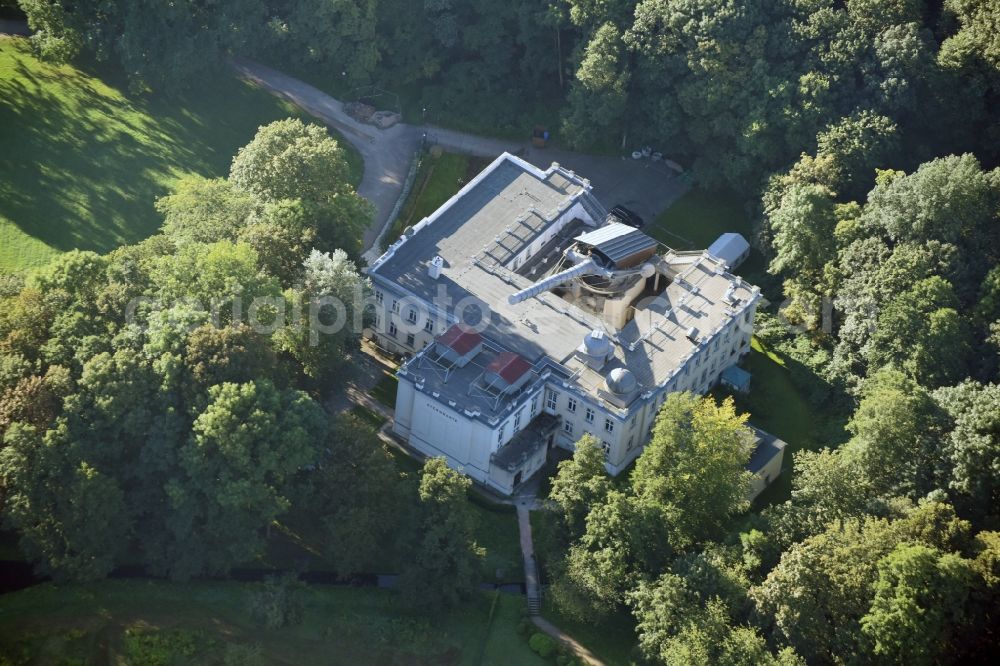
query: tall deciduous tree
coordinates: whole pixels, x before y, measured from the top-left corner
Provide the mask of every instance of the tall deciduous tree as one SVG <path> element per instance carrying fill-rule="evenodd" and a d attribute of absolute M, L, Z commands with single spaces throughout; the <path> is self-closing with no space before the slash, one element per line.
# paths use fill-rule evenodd
<path fill-rule="evenodd" d="M 164 217 L 162 231 L 179 245 L 190 242 L 211 243 L 224 240 L 235 241 L 255 209 L 256 201 L 253 195 L 237 189 L 226 179 L 208 179 L 192 176 L 179 181 L 172 193 L 157 200 L 156 208 Z"/>
<path fill-rule="evenodd" d="M 4 511 L 5 524 L 18 532 L 20 546 L 29 559 L 33 560 L 42 573 L 61 579 L 94 579 L 103 577 L 111 571 L 124 547 L 131 526 L 121 490 L 113 477 L 98 470 L 82 457 L 80 448 L 66 438 L 63 430 L 53 430 L 43 435 L 32 426 L 15 424 L 6 433 L 4 446 L 0 453 L 0 480 L 6 492 Z"/>
<path fill-rule="evenodd" d="M 172 513 L 167 521 L 175 550 L 171 576 L 182 578 L 205 572 L 224 572 L 233 566 L 250 561 L 261 553 L 265 528 L 288 509 L 296 474 L 318 459 L 318 445 L 326 435 L 327 423 L 323 409 L 304 393 L 290 390 L 280 391 L 268 380 L 258 380 L 251 383 L 218 385 L 209 390 L 210 403 L 195 420 L 189 441 L 181 447 L 178 458 L 183 475 L 167 484 Z"/>
<path fill-rule="evenodd" d="M 945 473 L 940 441 L 944 427 L 942 415 L 927 390 L 896 370 L 886 369 L 866 380 L 862 392 L 862 399 L 848 426 L 854 436 L 841 454 L 856 463 L 856 469 L 867 488 L 875 495 L 891 496 L 902 495 L 917 499 L 938 488 Z"/>
<path fill-rule="evenodd" d="M 750 590 L 765 623 L 773 622 L 775 640 L 791 645 L 806 660 L 834 660 L 842 656 L 862 653 L 865 639 L 861 632 L 861 619 L 868 613 L 875 598 L 875 587 L 879 577 L 879 563 L 901 543 L 917 543 L 946 552 L 968 547 L 970 527 L 968 523 L 957 518 L 950 506 L 934 502 L 926 502 L 909 511 L 907 515 L 892 521 L 870 517 L 833 522 L 822 532 L 790 547 L 762 584 Z M 914 610 L 908 619 L 915 622 Z"/>
<path fill-rule="evenodd" d="M 950 653 L 949 638 L 956 626 L 964 622 L 966 611 L 966 604 L 974 578 L 972 563 L 953 553 L 942 553 L 936 549 L 918 544 L 901 544 L 878 563 L 878 579 L 874 585 L 875 596 L 869 611 L 861 620 L 862 635 L 871 642 L 873 654 L 893 663 L 936 664 Z"/>
<path fill-rule="evenodd" d="M 658 415 L 650 441 L 637 461 L 631 477 L 631 490 L 638 506 L 662 519 L 668 546 L 680 552 L 718 534 L 729 519 L 748 507 L 747 496 L 751 475 L 746 466 L 752 452 L 752 437 L 745 425 L 747 415 L 738 415 L 730 398 L 717 406 L 714 401 L 685 392 L 669 394 Z"/>
<path fill-rule="evenodd" d="M 935 399 L 947 413 L 953 425 L 945 440 L 943 454 L 949 468 L 947 487 L 956 494 L 956 502 L 974 516 L 996 515 L 1000 503 L 1000 387 L 996 384 L 983 385 L 968 381 L 957 386 L 941 389 L 934 393 Z"/>
<path fill-rule="evenodd" d="M 405 595 L 413 605 L 434 610 L 455 607 L 469 598 L 478 583 L 479 564 L 484 552 L 475 542 L 473 532 L 473 516 L 465 495 L 472 483 L 468 478 L 449 468 L 444 458 L 430 458 L 424 465 L 419 486 L 419 496 L 421 511 L 416 546 L 412 553 L 410 567 L 404 572 L 400 583 Z"/>
<path fill-rule="evenodd" d="M 588 433 L 576 443 L 573 458 L 559 463 L 557 473 L 553 480 L 549 497 L 557 503 L 561 510 L 564 524 L 571 539 L 575 539 L 581 535 L 585 527 L 587 516 L 594 507 L 604 502 L 611 487 L 611 481 L 605 467 L 605 456 L 597 439 Z"/>
<path fill-rule="evenodd" d="M 241 149 L 233 161 L 229 179 L 238 189 L 251 193 L 263 201 L 272 203 L 284 200 L 298 200 L 317 224 L 317 247 L 322 250 L 331 250 L 338 247 L 351 251 L 359 249 L 360 237 L 372 215 L 372 205 L 357 195 L 348 182 L 348 168 L 342 149 L 322 126 L 302 123 L 299 119 L 286 119 L 261 127 L 251 143 Z"/>
<path fill-rule="evenodd" d="M 370 563 L 384 546 L 385 538 L 402 533 L 403 519 L 409 515 L 406 509 L 409 499 L 402 497 L 399 475 L 392 458 L 382 442 L 372 430 L 357 418 L 342 417 L 335 425 L 326 441 L 326 451 L 315 473 L 309 476 L 310 490 L 306 500 L 309 512 L 320 518 L 323 526 L 326 551 L 340 574 L 371 571 Z"/>

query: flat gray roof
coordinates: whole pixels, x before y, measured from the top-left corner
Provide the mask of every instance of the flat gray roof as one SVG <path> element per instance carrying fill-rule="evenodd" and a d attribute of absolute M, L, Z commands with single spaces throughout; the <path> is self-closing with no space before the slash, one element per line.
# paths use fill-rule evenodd
<path fill-rule="evenodd" d="M 694 327 L 704 339 L 734 319 L 740 303 L 747 304 L 759 294 L 755 287 L 725 271 L 724 263 L 706 253 L 678 253 L 671 251 L 658 259 L 668 285 L 658 297 L 636 309 L 634 319 L 617 332 L 598 316 L 586 311 L 547 291 L 511 306 L 506 297 L 533 284 L 532 280 L 518 274 L 503 264 L 557 220 L 570 206 L 580 202 L 597 221 L 605 219 L 585 180 L 554 166 L 544 171 L 506 153 L 401 241 L 396 242 L 368 271 L 375 282 L 431 302 L 444 295 L 452 308 L 471 296 L 492 315 L 480 332 L 498 348 L 521 354 L 538 372 L 547 359 L 573 374 L 573 383 L 597 399 L 607 373 L 616 367 L 627 367 L 635 376 L 643 392 L 665 384 L 703 343 L 687 338 L 688 329 Z M 573 355 L 585 336 L 594 329 L 607 331 L 616 343 L 615 357 L 599 373 L 587 367 Z M 439 279 L 430 278 L 426 265 L 437 255 L 445 260 Z M 603 242 L 628 235 L 614 230 L 591 236 Z"/>
<path fill-rule="evenodd" d="M 757 443 L 747 466 L 750 471 L 756 474 L 762 470 L 773 458 L 781 453 L 787 445 L 784 441 L 779 439 L 775 436 L 754 426 L 749 426 L 758 439 Z"/>
<path fill-rule="evenodd" d="M 601 209 L 584 180 L 557 167 L 543 171 L 509 154 L 503 154 L 432 215 L 418 223 L 406 238 L 393 244 L 368 272 L 395 283 L 414 294 L 430 300 L 438 293 L 438 284 L 466 273 L 475 262 L 490 266 L 504 264 L 547 229 L 576 199 L 587 199 L 586 204 Z M 432 279 L 427 272 L 428 262 L 436 256 L 441 256 L 445 263 L 441 280 Z"/>

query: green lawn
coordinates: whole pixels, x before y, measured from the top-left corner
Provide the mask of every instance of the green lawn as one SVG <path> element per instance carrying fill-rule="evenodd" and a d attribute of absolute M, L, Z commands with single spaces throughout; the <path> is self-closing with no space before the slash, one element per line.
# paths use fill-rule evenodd
<path fill-rule="evenodd" d="M 831 443 L 829 439 L 837 417 L 823 412 L 806 397 L 824 380 L 804 366 L 798 367 L 794 360 L 772 350 L 764 350 L 760 341 L 754 338 L 751 352 L 743 366 L 752 374 L 751 391 L 747 396 L 736 396 L 737 404 L 741 411 L 749 412 L 751 422 L 787 442 L 782 476 L 757 499 L 755 508 L 790 497 L 793 452 L 805 449 L 814 450 Z M 749 241 L 752 233 L 750 217 L 739 200 L 731 195 L 692 189 L 663 213 L 647 231 L 663 243 L 678 250 L 695 250 L 707 248 L 720 234 L 731 231 L 742 233 Z M 766 275 L 764 257 L 754 248 L 749 259 L 735 271 L 755 284 L 771 284 L 773 279 Z"/>
<path fill-rule="evenodd" d="M 756 499 L 753 509 L 759 509 L 770 504 L 790 499 L 793 473 L 793 453 L 803 450 L 815 450 L 828 445 L 836 445 L 843 427 L 843 415 L 838 412 L 825 412 L 805 397 L 812 387 L 805 383 L 823 383 L 822 379 L 803 365 L 796 374 L 791 367 L 798 362 L 783 354 L 766 348 L 759 339 L 753 338 L 751 352 L 743 365 L 752 375 L 750 393 L 744 396 L 735 396 L 738 410 L 750 412 L 751 423 L 777 436 L 786 442 L 781 476 Z"/>
<path fill-rule="evenodd" d="M 406 227 L 416 224 L 436 210 L 456 193 L 467 182 L 470 163 L 474 159 L 464 155 L 449 153 L 444 153 L 437 157 L 429 154 L 423 156 L 410 194 L 399 215 L 382 242 L 385 247 L 396 241 Z"/>
<path fill-rule="evenodd" d="M 269 630 L 251 619 L 248 606 L 254 584 L 230 583 L 178 583 L 112 580 L 97 583 L 65 585 L 45 584 L 0 597 L 0 664 L 51 663 L 219 663 L 232 646 L 249 646 L 259 651 L 261 664 L 373 664 L 540 665 L 546 663 L 532 653 L 516 629 L 524 610 L 522 597 L 499 594 L 492 619 L 490 613 L 496 594 L 483 592 L 467 605 L 448 614 L 432 615 L 406 608 L 394 592 L 370 588 L 311 586 L 301 591 L 305 611 L 301 625 Z M 135 645 L 160 645 L 159 660 L 139 656 Z"/>
<path fill-rule="evenodd" d="M 823 379 L 809 368 L 783 353 L 765 347 L 762 341 L 755 337 L 752 341 L 750 353 L 743 365 L 752 375 L 750 392 L 746 395 L 734 394 L 737 410 L 749 413 L 751 423 L 777 436 L 786 442 L 781 476 L 754 501 L 753 509 L 758 510 L 769 504 L 785 501 L 790 498 L 793 473 L 793 454 L 802 450 L 817 450 L 825 446 L 836 446 L 845 439 L 844 428 L 848 414 L 843 412 L 839 401 L 831 399 L 821 405 L 807 398 L 809 394 L 820 395 L 829 388 Z M 713 392 L 718 398 L 732 393 L 720 387 Z"/>
<path fill-rule="evenodd" d="M 352 414 L 371 427 L 376 430 L 380 428 L 385 424 L 386 420 L 383 416 L 375 411 L 360 405 L 355 405 L 350 410 Z"/>
<path fill-rule="evenodd" d="M 398 380 L 394 374 L 384 371 L 383 375 L 372 390 L 372 396 L 379 402 L 391 409 L 395 409 L 398 384 Z"/>
<path fill-rule="evenodd" d="M 739 232 L 749 241 L 752 236 L 751 220 L 740 199 L 730 193 L 710 192 L 696 188 L 683 195 L 644 230 L 662 243 L 678 251 L 704 250 L 722 234 L 728 232 Z M 736 272 L 744 276 L 763 271 L 763 258 L 757 250 L 753 249 L 749 258 Z"/>
<path fill-rule="evenodd" d="M 206 176 L 224 176 L 237 149 L 251 140 L 258 126 L 281 118 L 299 115 L 294 107 L 225 73 L 177 98 L 129 95 L 122 74 L 105 65 L 56 66 L 34 59 L 24 38 L 0 38 L 0 271 L 18 271 L 42 264 L 59 252 L 75 248 L 106 251 L 125 243 L 135 242 L 155 232 L 161 221 L 152 204 L 180 177 L 194 173 Z M 354 179 L 359 182 L 362 166 L 359 154 L 348 149 Z"/>

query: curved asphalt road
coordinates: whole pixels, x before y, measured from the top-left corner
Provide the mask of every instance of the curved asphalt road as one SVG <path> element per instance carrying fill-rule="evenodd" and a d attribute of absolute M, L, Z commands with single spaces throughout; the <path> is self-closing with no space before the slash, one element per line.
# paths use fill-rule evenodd
<path fill-rule="evenodd" d="M 373 202 L 377 211 L 372 225 L 364 235 L 364 248 L 369 249 L 386 222 L 400 194 L 414 153 L 420 145 L 424 132 L 428 132 L 428 141 L 442 145 L 445 150 L 486 157 L 494 157 L 505 151 L 520 151 L 524 146 L 427 126 L 419 127 L 401 123 L 384 130 L 358 122 L 343 112 L 343 103 L 308 84 L 269 67 L 245 58 L 237 58 L 233 63 L 240 76 L 265 88 L 274 94 L 290 101 L 336 130 L 361 153 L 364 160 L 364 174 L 357 193 Z"/>
<path fill-rule="evenodd" d="M 342 102 L 308 84 L 274 69 L 245 58 L 235 58 L 232 63 L 240 76 L 291 102 L 337 131 L 360 152 L 364 160 L 364 174 L 357 192 L 375 204 L 376 212 L 373 222 L 364 235 L 365 258 L 371 260 L 378 257 L 379 248 L 372 248 L 400 195 L 414 153 L 420 145 L 425 131 L 429 143 L 438 144 L 446 151 L 491 158 L 505 152 L 516 153 L 542 169 L 556 162 L 589 178 L 599 199 L 609 207 L 619 203 L 630 207 L 650 222 L 688 188 L 688 184 L 663 163 L 646 160 L 635 161 L 619 157 L 590 155 L 561 150 L 533 148 L 527 140 L 521 143 L 498 140 L 430 126 L 416 126 L 400 123 L 384 131 L 359 122 L 344 113 Z"/>

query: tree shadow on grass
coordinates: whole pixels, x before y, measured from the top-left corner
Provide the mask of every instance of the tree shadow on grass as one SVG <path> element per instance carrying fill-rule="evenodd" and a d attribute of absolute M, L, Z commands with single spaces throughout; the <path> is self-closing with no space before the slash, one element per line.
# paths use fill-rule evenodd
<path fill-rule="evenodd" d="M 85 62 L 80 68 L 44 64 L 34 59 L 24 40 L 5 40 L 0 43 L 0 71 L 12 74 L 0 78 L 0 217 L 13 221 L 23 232 L 61 251 L 76 248 L 106 251 L 125 243 L 133 243 L 155 232 L 161 221 L 153 205 L 180 176 L 193 173 L 209 177 L 226 175 L 234 152 L 250 141 L 260 125 L 295 114 L 289 105 L 223 72 L 181 96 L 130 95 L 125 92 L 123 75 L 115 75 L 108 66 Z"/>

